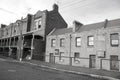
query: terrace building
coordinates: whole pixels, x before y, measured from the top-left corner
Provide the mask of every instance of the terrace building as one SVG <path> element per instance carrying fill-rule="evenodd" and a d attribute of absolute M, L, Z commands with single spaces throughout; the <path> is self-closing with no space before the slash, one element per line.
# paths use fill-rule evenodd
<path fill-rule="evenodd" d="M 22 18 L 19 20 L 18 20 L 15 22 L 8 25 L 1 25 L 0 32 L 0 53 L 6 56 L 8 56 L 19 59 L 33 59 L 44 60 L 45 51 L 45 47 L 46 37 L 54 28 L 66 28 L 67 26 L 66 22 L 64 20 L 60 14 L 58 10 L 60 10 L 59 9 L 58 5 L 54 4 L 53 6 L 53 10 L 50 11 L 46 10 L 42 11 L 38 11 L 36 14 L 32 15 L 33 14 L 28 14 L 26 18 Z"/>
<path fill-rule="evenodd" d="M 46 62 L 50 62 L 58 64 L 75 66 L 91 68 L 100 69 L 111 70 L 115 70 L 120 71 L 120 19 L 117 19 L 113 20 L 106 20 L 102 22 L 92 24 L 84 25 L 81 23 L 77 21 L 74 21 L 73 24 L 73 28 L 69 28 L 55 29 L 47 36 L 46 49 Z"/>

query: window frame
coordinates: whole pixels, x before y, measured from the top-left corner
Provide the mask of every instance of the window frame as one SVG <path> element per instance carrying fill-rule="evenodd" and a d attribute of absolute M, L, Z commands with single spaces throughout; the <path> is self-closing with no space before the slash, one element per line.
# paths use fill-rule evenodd
<path fill-rule="evenodd" d="M 55 47 L 56 46 L 56 39 L 51 39 L 51 47 Z M 55 42 L 53 42 L 54 40 Z"/>
<path fill-rule="evenodd" d="M 87 39 L 87 45 L 93 47 L 94 46 L 94 36 L 92 35 L 90 36 L 88 36 Z M 90 40 L 90 37 L 93 37 L 93 40 L 91 41 Z M 90 45 L 90 41 L 91 43 L 92 41 L 93 43 L 93 45 Z"/>
<path fill-rule="evenodd" d="M 81 43 L 82 40 L 81 37 L 76 37 L 75 42 L 76 47 L 81 47 L 81 45 L 82 41 Z M 78 42 L 77 39 L 81 39 L 80 40 L 80 42 Z M 79 43 L 80 43 L 80 45 L 78 45 Z"/>
<path fill-rule="evenodd" d="M 41 27 L 42 21 L 40 20 L 42 19 L 38 20 L 38 24 L 37 28 L 40 29 Z M 39 26 L 40 26 L 40 27 L 39 28 Z"/>
<path fill-rule="evenodd" d="M 119 45 L 119 33 L 113 33 L 111 34 L 110 35 L 110 45 L 113 47 L 118 47 Z M 118 38 L 117 42 L 118 40 L 118 44 L 113 44 L 113 42 L 112 44 L 113 40 L 116 40 L 111 38 L 113 37 L 111 36 L 115 35 L 117 34 Z"/>
<path fill-rule="evenodd" d="M 80 53 L 78 52 L 74 52 L 74 61 L 79 61 L 78 58 L 80 58 Z M 76 55 L 77 53 L 77 57 Z"/>
<path fill-rule="evenodd" d="M 37 30 L 38 29 L 37 26 L 38 22 L 36 21 L 34 21 L 34 29 Z"/>
<path fill-rule="evenodd" d="M 60 41 L 60 47 L 64 47 L 65 45 L 65 38 L 61 38 Z"/>

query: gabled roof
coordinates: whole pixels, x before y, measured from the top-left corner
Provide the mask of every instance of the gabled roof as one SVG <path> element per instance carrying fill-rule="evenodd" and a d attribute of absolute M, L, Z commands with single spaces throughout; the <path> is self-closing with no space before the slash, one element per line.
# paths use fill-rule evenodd
<path fill-rule="evenodd" d="M 59 28 L 61 29 L 56 29 L 49 35 L 59 35 L 68 33 L 72 33 L 72 28 Z"/>
<path fill-rule="evenodd" d="M 39 18 L 43 15 L 44 11 L 39 11 L 41 10 L 37 11 L 38 12 L 34 15 L 36 20 L 38 18 Z"/>

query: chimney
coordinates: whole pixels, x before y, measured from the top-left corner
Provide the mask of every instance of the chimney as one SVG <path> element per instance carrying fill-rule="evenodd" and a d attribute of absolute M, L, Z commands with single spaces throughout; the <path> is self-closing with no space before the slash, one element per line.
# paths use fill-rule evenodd
<path fill-rule="evenodd" d="M 57 6 L 59 5 L 55 4 L 53 6 L 53 11 L 59 12 L 58 11 L 59 7 Z"/>
<path fill-rule="evenodd" d="M 76 32 L 83 24 L 75 20 L 74 22 L 73 20 L 73 32 Z"/>
<path fill-rule="evenodd" d="M 104 26 L 104 28 L 106 28 L 108 23 L 108 19 L 105 19 Z"/>
<path fill-rule="evenodd" d="M 1 24 L 1 28 L 5 28 L 7 26 L 5 24 Z"/>

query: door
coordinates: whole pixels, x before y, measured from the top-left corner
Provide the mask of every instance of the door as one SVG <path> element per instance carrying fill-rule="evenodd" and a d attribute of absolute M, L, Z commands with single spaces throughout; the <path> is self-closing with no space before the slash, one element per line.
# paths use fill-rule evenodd
<path fill-rule="evenodd" d="M 96 56 L 94 55 L 90 55 L 90 62 L 89 67 L 91 68 L 95 68 L 96 62 Z"/>
<path fill-rule="evenodd" d="M 54 63 L 54 54 L 52 53 L 50 53 L 49 60 L 50 63 Z"/>
<path fill-rule="evenodd" d="M 116 55 L 111 55 L 110 58 L 110 69 L 113 70 L 119 70 L 119 65 L 118 56 Z"/>

